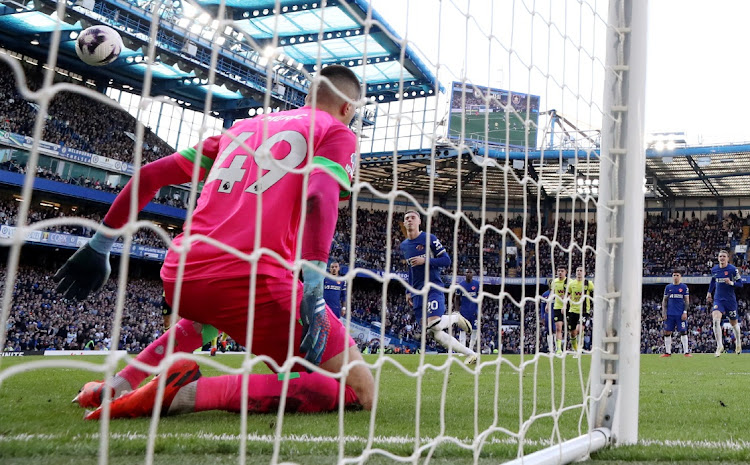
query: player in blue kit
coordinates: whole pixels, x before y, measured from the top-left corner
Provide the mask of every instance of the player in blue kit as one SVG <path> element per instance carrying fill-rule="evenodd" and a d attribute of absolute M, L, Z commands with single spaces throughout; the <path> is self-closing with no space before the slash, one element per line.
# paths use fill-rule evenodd
<path fill-rule="evenodd" d="M 325 302 L 335 315 L 339 318 L 341 317 L 342 302 L 346 292 L 346 281 L 342 279 L 330 278 L 324 278 L 324 298 Z M 329 266 L 329 273 L 335 276 L 338 276 L 340 271 L 340 266 L 338 262 L 332 262 Z"/>
<path fill-rule="evenodd" d="M 676 270 L 672 273 L 673 282 L 665 287 L 664 296 L 662 302 L 662 314 L 665 348 L 665 353 L 660 357 L 671 357 L 672 345 L 672 333 L 676 328 L 680 332 L 680 336 L 683 349 L 683 353 L 685 357 L 693 357 L 689 352 L 687 330 L 687 318 L 689 306 L 689 290 L 687 285 L 681 282 L 682 275 L 680 271 Z"/>
<path fill-rule="evenodd" d="M 400 249 L 409 266 L 409 284 L 418 292 L 428 287 L 425 301 L 421 293 L 416 293 L 412 296 L 407 290 L 407 299 L 414 308 L 418 319 L 422 318 L 423 309 L 427 310 L 426 321 L 426 331 L 430 333 L 437 342 L 447 349 L 466 355 L 466 364 L 475 364 L 477 360 L 476 353 L 458 342 L 451 334 L 445 333 L 445 329 L 457 324 L 459 328 L 467 332 L 471 332 L 471 324 L 457 312 L 445 316 L 445 297 L 443 291 L 438 288 L 445 287 L 438 269 L 450 266 L 451 260 L 449 255 L 440 242 L 433 234 L 428 236 L 420 230 L 421 218 L 417 211 L 407 211 L 404 217 L 404 225 L 407 237 L 400 245 Z M 427 252 L 430 254 L 429 269 L 427 269 Z"/>
<path fill-rule="evenodd" d="M 736 340 L 735 353 L 740 354 L 742 350 L 741 343 L 741 334 L 738 322 L 737 302 L 734 288 L 742 288 L 743 282 L 739 270 L 733 265 L 728 263 L 728 254 L 727 250 L 721 250 L 718 255 L 719 264 L 714 266 L 711 271 L 711 280 L 708 293 L 706 298 L 709 305 L 713 302 L 713 309 L 712 314 L 714 334 L 717 342 L 715 356 L 719 357 L 724 350 L 721 322 L 724 313 L 729 318 Z"/>
<path fill-rule="evenodd" d="M 470 340 L 469 347 L 473 349 L 476 348 L 477 332 L 477 327 L 478 305 L 477 299 L 479 294 L 480 283 L 474 279 L 473 270 L 467 269 L 465 273 L 465 280 L 458 285 L 462 287 L 455 292 L 455 307 L 460 309 L 461 315 L 471 323 L 472 327 L 470 333 Z M 459 341 L 462 345 L 466 345 L 466 336 L 467 332 L 461 331 L 459 335 Z"/>
<path fill-rule="evenodd" d="M 550 296 L 551 290 L 549 289 L 542 294 L 540 302 L 540 328 L 546 328 L 547 336 L 547 341 L 550 353 L 555 351 L 553 323 L 552 318 L 552 314 L 547 311 L 551 303 Z M 550 281 L 549 285 L 551 285 Z"/>

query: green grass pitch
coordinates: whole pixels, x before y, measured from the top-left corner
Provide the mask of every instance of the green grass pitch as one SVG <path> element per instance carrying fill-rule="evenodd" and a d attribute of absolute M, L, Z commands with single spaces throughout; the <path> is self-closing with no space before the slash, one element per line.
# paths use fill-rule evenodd
<path fill-rule="evenodd" d="M 641 358 L 640 445 L 608 449 L 596 454 L 590 463 L 653 463 L 659 461 L 678 461 L 684 463 L 750 463 L 750 422 L 747 385 L 750 380 L 750 359 L 728 353 L 717 360 L 712 355 L 697 355 L 691 360 L 678 355 L 666 360 L 648 354 Z M 587 379 L 589 358 L 558 360 L 540 359 L 538 364 L 526 363 L 522 375 L 518 371 L 520 356 L 508 356 L 498 370 L 495 357 L 485 357 L 478 379 L 456 362 L 449 373 L 427 369 L 423 375 L 419 435 L 422 440 L 449 435 L 470 446 L 477 427 L 480 433 L 493 425 L 517 432 L 520 424 L 537 415 L 581 403 L 581 379 Z M 0 464 L 97 464 L 100 423 L 82 420 L 83 410 L 69 403 L 84 382 L 101 377 L 100 373 L 67 367 L 33 369 L 11 376 L 0 385 Z M 209 463 L 237 463 L 241 415 L 223 412 L 207 412 L 161 419 L 158 427 L 154 463 L 204 464 Z M 415 451 L 417 381 L 390 363 L 384 363 L 380 377 L 373 447 L 405 458 Z M 288 414 L 284 417 L 279 460 L 306 464 L 335 463 L 339 456 L 339 418 L 337 413 L 321 415 Z M 109 464 L 144 463 L 150 419 L 115 420 L 110 423 Z M 248 421 L 247 463 L 271 463 L 277 415 L 249 415 Z M 357 457 L 364 449 L 370 433 L 371 412 L 344 413 L 345 457 Z M 508 435 L 498 430 L 488 435 L 476 463 L 498 463 L 514 457 L 518 447 Z M 430 463 L 443 464 L 475 463 L 471 451 L 450 442 L 441 442 L 434 450 L 421 453 L 421 464 L 431 451 Z M 554 435 L 554 421 L 547 416 L 537 416 L 527 429 L 528 452 L 539 448 Z M 582 411 L 576 407 L 559 415 L 559 432 L 563 438 L 577 437 Z M 49 363 L 50 357 L 0 358 L 0 373 L 27 362 Z M 391 356 L 413 374 L 418 368 L 419 356 Z M 240 366 L 242 356 L 223 356 L 210 360 L 232 367 Z M 102 363 L 103 357 L 80 357 L 55 360 L 60 363 L 83 362 Z M 396 463 L 377 453 L 365 462 L 369 464 Z M 426 364 L 444 365 L 446 356 L 426 356 Z M 445 383 L 447 387 L 444 415 L 440 415 L 441 395 Z M 203 363 L 203 375 L 215 375 L 221 372 Z M 377 356 L 368 356 L 368 362 L 376 362 Z M 475 422 L 475 400 L 479 411 Z"/>
<path fill-rule="evenodd" d="M 530 129 L 527 141 L 524 120 L 529 116 L 522 114 L 513 114 L 509 115 L 510 126 L 506 128 L 506 114 L 502 112 L 490 112 L 492 113 L 464 114 L 464 139 L 484 141 L 487 137 L 492 144 L 505 144 L 507 139 L 510 145 L 536 147 L 537 138 L 536 119 Z M 451 113 L 449 137 L 461 137 L 461 114 Z"/>

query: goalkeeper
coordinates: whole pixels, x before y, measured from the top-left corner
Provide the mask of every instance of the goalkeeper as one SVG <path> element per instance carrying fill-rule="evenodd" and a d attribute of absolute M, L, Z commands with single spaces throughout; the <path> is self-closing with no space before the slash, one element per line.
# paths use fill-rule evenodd
<path fill-rule="evenodd" d="M 355 74 L 343 66 L 329 66 L 319 73 L 326 79 L 316 83 L 302 108 L 238 122 L 223 135 L 208 138 L 195 149 L 184 150 L 142 167 L 137 195 L 131 181 L 118 196 L 103 221 L 113 229 L 126 225 L 132 195 L 136 195 L 140 210 L 162 186 L 190 182 L 195 163 L 205 184 L 190 223 L 191 242 L 181 235 L 174 239 L 175 247 L 188 246 L 183 266 L 180 252 L 170 248 L 161 271 L 167 301 L 184 317 L 174 328 L 177 351 L 190 352 L 202 344 L 201 329 L 208 324 L 246 345 L 253 354 L 267 356 L 281 367 L 290 352 L 331 373 L 341 372 L 345 358 L 355 363 L 363 360 L 353 340 L 346 335 L 345 329 L 323 301 L 323 278 L 338 214 L 339 189 L 345 198 L 355 168 L 356 136 L 347 126 L 353 118 L 361 86 Z M 181 359 L 168 368 L 162 414 L 170 414 L 219 409 L 239 412 L 242 404 L 242 375 L 201 377 L 196 362 Z M 306 372 L 304 365 L 293 365 L 286 400 L 287 411 L 311 412 L 332 411 L 341 403 L 371 409 L 374 381 L 370 371 L 362 362 L 347 369 L 342 399 L 338 380 L 318 372 Z M 82 299 L 103 285 L 109 273 L 108 252 L 116 239 L 99 232 L 55 274 L 59 292 L 70 298 Z M 277 410 L 284 380 L 276 374 L 250 374 L 247 408 L 255 414 Z M 153 381 L 111 402 L 110 417 L 151 416 L 158 382 Z M 137 357 L 146 364 L 155 365 L 165 356 L 167 332 Z M 78 403 L 94 406 L 101 401 L 102 383 L 88 383 Z M 130 388 L 136 388 L 147 374 L 129 366 L 110 382 L 125 378 Z M 253 274 L 249 260 L 215 246 L 218 242 L 248 256 L 256 250 L 256 245 L 271 252 L 257 255 L 257 272 Z M 299 246 L 305 263 L 303 267 L 304 285 L 295 279 L 291 269 Z M 180 267 L 184 267 L 179 306 L 173 301 Z M 288 170 L 304 168 L 310 162 L 314 166 L 305 187 L 305 177 Z M 251 338 L 247 335 L 248 317 L 253 317 Z M 101 407 L 85 418 L 99 419 Z M 248 311 L 252 283 L 254 307 Z M 257 212 L 262 216 L 262 223 L 256 223 Z M 300 227 L 304 232 L 298 245 Z M 304 203 L 306 219 L 302 224 Z"/>

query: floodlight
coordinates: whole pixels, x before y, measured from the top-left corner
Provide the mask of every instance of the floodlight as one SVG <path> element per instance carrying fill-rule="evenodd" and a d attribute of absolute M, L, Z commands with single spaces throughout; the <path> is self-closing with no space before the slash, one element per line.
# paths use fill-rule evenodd
<path fill-rule="evenodd" d="M 194 18 L 199 12 L 199 10 L 189 3 L 185 2 L 182 6 L 182 15 L 187 18 Z"/>
<path fill-rule="evenodd" d="M 197 22 L 203 25 L 208 25 L 211 20 L 211 16 L 207 13 L 203 13 L 198 17 Z"/>
<path fill-rule="evenodd" d="M 265 58 L 269 59 L 273 57 L 274 57 L 277 52 L 276 48 L 270 45 L 267 45 L 263 50 L 262 54 Z"/>

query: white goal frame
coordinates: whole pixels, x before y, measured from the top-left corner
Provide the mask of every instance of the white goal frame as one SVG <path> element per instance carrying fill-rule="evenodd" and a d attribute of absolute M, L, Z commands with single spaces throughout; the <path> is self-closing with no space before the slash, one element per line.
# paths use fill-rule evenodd
<path fill-rule="evenodd" d="M 593 452 L 609 445 L 629 445 L 638 441 L 642 275 L 644 195 L 643 182 L 645 174 L 644 119 L 648 0 L 610 0 L 606 48 L 606 71 L 600 164 L 599 198 L 597 205 L 597 246 L 594 309 L 590 381 L 589 432 L 576 438 L 519 458 L 509 463 L 514 465 L 545 464 L 566 464 L 584 459 Z"/>
<path fill-rule="evenodd" d="M 600 194 L 597 212 L 598 229 L 595 285 L 599 292 L 595 299 L 593 346 L 602 349 L 593 351 L 590 376 L 592 401 L 590 411 L 590 429 L 602 427 L 610 428 L 613 444 L 634 444 L 638 437 L 642 273 L 645 157 L 644 135 L 644 115 L 648 0 L 610 0 L 604 104 L 606 118 L 603 122 L 600 161 Z"/>

